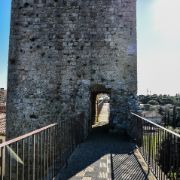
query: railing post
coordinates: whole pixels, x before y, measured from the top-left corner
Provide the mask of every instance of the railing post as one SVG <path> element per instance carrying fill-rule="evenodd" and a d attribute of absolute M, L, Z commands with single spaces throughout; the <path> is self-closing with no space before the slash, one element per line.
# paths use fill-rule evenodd
<path fill-rule="evenodd" d="M 137 133 L 136 131 L 137 135 L 136 137 L 137 143 L 137 144 L 140 148 L 143 144 L 143 124 L 141 120 L 137 118 L 136 117 L 136 121 L 137 125 L 136 123 L 137 129 Z"/>
<path fill-rule="evenodd" d="M 36 144 L 35 146 L 36 142 L 36 138 L 34 134 L 33 136 L 33 141 L 32 145 L 33 151 L 33 172 L 32 170 L 33 174 L 33 180 L 35 180 L 36 174 L 36 166 L 35 168 L 36 164 L 36 148 L 35 150 Z"/>

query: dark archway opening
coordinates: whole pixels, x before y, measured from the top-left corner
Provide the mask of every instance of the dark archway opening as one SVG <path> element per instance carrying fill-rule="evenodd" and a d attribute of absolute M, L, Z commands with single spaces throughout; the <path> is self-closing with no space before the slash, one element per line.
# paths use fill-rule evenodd
<path fill-rule="evenodd" d="M 98 125 L 96 124 L 100 125 L 104 125 L 109 123 L 110 106 L 110 97 L 109 93 L 101 92 L 94 92 L 91 94 L 92 100 L 92 111 L 91 115 L 92 113 L 91 120 L 91 126 Z"/>
<path fill-rule="evenodd" d="M 99 93 L 96 95 L 95 104 L 95 111 L 94 118 L 92 124 L 92 125 L 96 125 L 96 124 L 100 125 L 104 125 L 109 123 L 110 106 L 110 98 L 109 94 L 105 93 Z"/>
<path fill-rule="evenodd" d="M 93 127 L 98 126 L 104 126 L 104 125 L 108 126 L 109 122 L 110 112 L 110 101 L 111 89 L 108 89 L 103 85 L 96 84 L 91 87 L 91 120 L 89 124 L 89 129 L 91 130 Z"/>

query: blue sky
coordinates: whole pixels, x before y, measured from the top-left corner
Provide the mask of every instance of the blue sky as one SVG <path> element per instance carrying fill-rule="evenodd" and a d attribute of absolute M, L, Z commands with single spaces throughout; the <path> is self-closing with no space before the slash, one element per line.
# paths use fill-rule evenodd
<path fill-rule="evenodd" d="M 0 87 L 2 87 L 6 88 L 7 80 L 7 68 L 8 54 L 9 40 L 10 22 L 10 12 L 11 0 L 0 0 Z"/>
<path fill-rule="evenodd" d="M 141 93 L 146 94 L 148 89 L 150 93 L 165 94 L 173 94 L 180 93 L 180 27 L 180 23 L 179 19 L 180 15 L 180 0 L 137 0 L 137 36 L 138 58 L 138 93 L 141 94 Z M 9 35 L 10 23 L 10 10 L 11 0 L 0 0 L 0 87 L 6 88 L 7 84 L 7 67 Z"/>

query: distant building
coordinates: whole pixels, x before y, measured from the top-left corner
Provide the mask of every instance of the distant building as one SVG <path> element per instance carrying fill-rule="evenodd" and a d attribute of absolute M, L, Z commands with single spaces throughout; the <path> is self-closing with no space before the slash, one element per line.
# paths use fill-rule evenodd
<path fill-rule="evenodd" d="M 0 88 L 0 143 L 4 142 L 5 140 L 6 124 L 6 96 L 7 92 L 4 88 Z"/>
<path fill-rule="evenodd" d="M 5 103 L 6 101 L 6 96 L 7 92 L 4 88 L 0 88 L 0 103 Z"/>
<path fill-rule="evenodd" d="M 158 124 L 160 124 L 162 121 L 162 115 L 160 115 L 157 111 L 153 110 L 154 111 L 142 111 L 142 113 L 143 117 L 147 118 L 149 120 Z"/>
<path fill-rule="evenodd" d="M 6 113 L 6 103 L 0 103 L 0 113 Z"/>
<path fill-rule="evenodd" d="M 6 114 L 5 113 L 1 113 L 0 115 L 0 141 L 3 141 L 1 139 L 3 138 L 1 136 L 4 136 L 6 132 Z"/>

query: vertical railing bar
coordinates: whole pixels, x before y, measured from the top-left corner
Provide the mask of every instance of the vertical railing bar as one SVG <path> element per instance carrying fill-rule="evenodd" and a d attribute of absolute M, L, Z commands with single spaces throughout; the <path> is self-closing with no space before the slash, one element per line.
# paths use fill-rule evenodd
<path fill-rule="evenodd" d="M 36 141 L 35 143 L 36 139 L 36 137 L 34 134 L 32 138 L 33 138 L 33 143 L 32 144 L 33 148 L 32 146 L 33 150 L 32 148 L 33 152 L 33 167 L 32 172 L 33 180 L 35 180 L 35 174 L 36 174 L 35 170 L 35 166 L 36 154 L 35 150 L 36 151 L 35 145 Z"/>
<path fill-rule="evenodd" d="M 53 179 L 55 177 L 54 164 L 55 156 L 54 158 L 55 148 L 55 127 L 57 126 L 54 126 L 52 130 L 52 136 L 53 134 L 52 139 L 52 141 L 53 145 L 52 143 L 53 149 L 52 160 L 52 164 L 53 172 L 52 170 L 53 174 Z"/>
<path fill-rule="evenodd" d="M 18 142 L 16 142 L 16 179 L 18 180 L 19 179 L 18 176 L 18 165 L 19 167 L 18 162 L 18 155 L 19 157 L 18 148 Z"/>
<path fill-rule="evenodd" d="M 180 164 L 179 159 L 180 161 L 180 156 L 178 150 L 180 151 L 180 140 L 177 136 L 176 139 L 176 151 L 177 159 L 176 157 L 177 162 L 176 167 L 176 171 L 177 179 L 180 178 Z"/>
<path fill-rule="evenodd" d="M 172 153 L 173 159 L 172 168 L 173 170 L 172 169 L 173 175 L 174 180 L 175 178 L 175 170 L 176 158 L 175 145 L 175 135 L 172 135 L 173 139 L 172 148 L 173 152 Z"/>
<path fill-rule="evenodd" d="M 148 141 L 149 139 L 148 136 L 149 138 L 148 133 L 148 127 L 146 123 L 146 137 L 147 135 L 146 142 L 146 150 L 145 148 L 146 154 L 146 160 L 148 163 Z"/>
<path fill-rule="evenodd" d="M 162 154 L 163 152 L 162 147 L 162 140 L 163 134 L 163 130 L 161 130 L 160 133 L 160 143 Z M 160 180 L 162 180 L 162 170 L 163 166 L 161 165 L 160 165 L 161 169 L 160 167 L 160 177 L 159 175 Z M 163 160 L 160 161 L 162 161 L 161 164 L 163 163 Z M 163 158 L 163 153 L 162 155 Z"/>
<path fill-rule="evenodd" d="M 39 161 L 40 163 L 39 158 L 40 158 L 39 151 L 40 147 L 39 149 L 39 135 L 41 133 L 39 133 L 37 134 L 36 135 L 36 139 L 35 148 L 36 146 L 35 150 L 36 154 L 36 159 L 35 157 L 36 161 L 35 160 L 36 164 L 35 166 L 36 168 L 36 174 L 35 179 L 39 179 L 39 165 L 40 167 Z"/>
<path fill-rule="evenodd" d="M 173 177 L 175 180 L 175 171 L 176 161 L 175 157 L 176 159 L 176 151 L 175 142 L 176 144 L 175 139 L 175 135 L 173 135 L 173 148 L 175 151 L 173 154 L 174 159 L 173 157 L 174 161 L 173 159 Z"/>
<path fill-rule="evenodd" d="M 156 171 L 155 175 L 157 176 L 158 172 L 158 153 L 159 149 L 158 144 L 158 134 L 159 128 L 156 128 L 156 162 L 155 160 L 156 166 Z"/>
<path fill-rule="evenodd" d="M 168 162 L 166 162 L 167 156 L 166 157 L 167 148 L 169 148 L 167 142 L 167 133 L 168 132 L 164 131 L 165 135 L 163 140 L 165 144 L 164 153 L 164 164 L 163 162 L 165 170 L 167 165 L 168 164 L 170 163 Z M 165 179 L 166 178 L 165 173 L 164 171 L 163 173 L 163 178 Z"/>
<path fill-rule="evenodd" d="M 12 165 L 11 152 L 8 153 L 10 154 L 9 157 L 10 157 L 9 162 L 9 179 L 11 180 L 11 175 L 12 177 L 11 170 L 12 167 L 10 166 Z M 11 148 L 11 145 L 9 145 L 9 148 Z"/>
<path fill-rule="evenodd" d="M 53 147 L 54 149 L 53 144 L 53 128 L 54 128 L 53 126 L 50 130 L 51 133 L 50 134 L 51 150 L 51 159 L 50 163 L 51 171 L 51 179 L 53 179 Z"/>
<path fill-rule="evenodd" d="M 27 148 L 28 154 L 27 152 L 28 155 L 28 159 L 27 164 L 28 168 L 27 166 L 28 171 L 28 175 L 27 173 L 28 178 L 26 179 L 31 180 L 30 177 L 30 137 L 28 137 L 28 143 Z"/>
<path fill-rule="evenodd" d="M 52 140 L 53 145 L 52 143 L 53 147 L 52 161 L 52 165 L 53 171 L 52 170 L 53 174 L 53 179 L 55 177 L 54 164 L 55 159 L 54 155 L 55 151 L 55 127 L 57 126 L 54 126 L 52 130 L 52 135 L 53 133 Z"/>
<path fill-rule="evenodd" d="M 169 165 L 171 169 L 171 165 L 172 161 L 171 163 L 172 158 L 171 149 L 172 136 L 173 135 L 168 133 L 168 142 L 167 140 L 168 144 L 169 149 L 168 147 L 169 153 L 168 151 L 169 159 Z M 168 178 L 168 174 L 166 174 L 166 178 Z"/>
<path fill-rule="evenodd" d="M 156 148 L 157 144 L 156 137 L 157 133 L 156 135 L 156 128 L 154 125 L 154 174 L 156 175 L 157 166 L 156 165 Z"/>
<path fill-rule="evenodd" d="M 53 161 L 54 167 L 54 176 L 55 178 L 56 170 L 56 159 L 57 161 L 56 157 L 57 159 L 56 154 L 56 143 L 58 143 L 56 139 L 56 129 L 58 125 L 57 124 L 54 128 L 54 163 Z"/>
<path fill-rule="evenodd" d="M 47 171 L 46 175 L 48 178 L 48 174 L 49 160 L 49 129 L 46 130 L 47 138 L 47 147 L 46 145 L 47 151 L 46 150 L 47 154 L 47 160 L 46 163 L 47 161 L 46 166 L 46 173 Z"/>
<path fill-rule="evenodd" d="M 163 140 L 163 135 L 164 137 L 163 133 L 164 135 L 164 130 L 161 130 L 160 139 L 161 145 L 162 146 Z M 160 161 L 162 161 L 161 164 L 160 179 L 162 179 L 162 175 L 163 163 L 163 159 Z M 163 149 L 161 146 L 162 149 L 161 148 L 162 153 L 162 157 L 163 157 L 163 153 L 164 153 Z"/>
<path fill-rule="evenodd" d="M 172 141 L 173 143 L 173 135 L 171 135 L 171 139 L 169 143 L 170 149 L 170 153 L 172 153 L 172 155 L 170 155 L 170 170 L 172 170 L 173 158 L 173 151 L 172 151 L 171 150 L 171 142 L 173 145 Z M 173 150 L 173 147 L 172 149 Z"/>
<path fill-rule="evenodd" d="M 43 145 L 44 149 L 43 151 L 44 151 L 43 155 L 44 153 L 44 158 L 43 156 L 44 162 L 44 169 L 43 167 L 44 171 L 44 179 L 46 175 L 46 143 L 47 145 L 46 138 L 46 131 L 44 131 L 43 135 L 44 133 L 44 142 L 43 140 L 44 144 L 44 147 Z"/>
<path fill-rule="evenodd" d="M 3 180 L 4 179 L 3 174 L 4 173 L 3 170 L 5 168 L 4 163 L 3 159 L 4 161 L 4 147 L 2 147 L 1 150 L 1 180 Z"/>
<path fill-rule="evenodd" d="M 42 178 L 42 147 L 41 142 L 42 134 L 41 136 L 42 132 L 40 132 L 39 135 L 39 167 L 40 165 L 39 170 L 39 179 L 41 180 Z"/>
<path fill-rule="evenodd" d="M 161 135 L 162 131 L 161 129 L 160 132 L 159 136 L 160 140 L 159 138 L 160 145 L 161 147 L 159 148 L 163 148 L 162 147 L 161 144 L 162 146 L 161 141 L 161 137 L 162 133 Z M 161 172 L 162 170 L 161 165 L 160 163 L 159 176 L 160 180 L 161 178 Z M 159 150 L 161 151 L 161 149 Z"/>
<path fill-rule="evenodd" d="M 153 171 L 155 166 L 154 165 L 154 147 L 155 143 L 154 132 L 154 126 L 152 124 L 152 146 L 151 144 L 152 148 L 152 169 Z"/>
<path fill-rule="evenodd" d="M 142 126 L 143 130 L 143 134 L 142 132 L 143 137 L 142 148 L 143 157 L 145 157 L 145 126 L 143 121 L 142 124 L 143 128 Z M 141 120 L 137 118 L 138 122 L 139 121 Z"/>
<path fill-rule="evenodd" d="M 147 153 L 146 149 L 147 151 L 147 127 L 145 123 L 144 124 L 145 131 L 144 140 L 145 143 L 144 148 L 144 156 L 146 161 L 147 161 L 146 156 L 147 156 L 146 151 Z"/>
<path fill-rule="evenodd" d="M 25 172 L 24 173 L 25 162 L 24 149 L 25 148 L 24 145 L 24 139 L 22 139 L 22 162 L 23 160 L 22 169 L 22 180 L 24 180 Z"/>
<path fill-rule="evenodd" d="M 52 178 L 54 178 L 54 143 L 55 135 L 54 137 L 55 129 L 55 125 L 52 129 L 52 148 L 53 146 L 52 153 L 52 164 L 51 162 L 52 166 L 51 164 L 52 168 Z"/>
<path fill-rule="evenodd" d="M 59 129 L 60 128 L 58 123 L 54 128 L 55 129 L 54 132 L 54 177 L 56 174 L 56 163 L 57 159 L 55 158 L 57 158 L 56 153 L 57 153 L 56 148 L 57 148 L 56 144 L 59 143 L 61 142 L 59 142 L 60 140 L 60 136 L 58 141 L 57 142 L 56 131 L 57 127 Z M 59 151 L 59 153 L 60 153 L 60 152 Z"/>
<path fill-rule="evenodd" d="M 56 175 L 56 169 L 57 155 L 57 151 L 59 156 L 60 152 L 60 150 L 58 153 L 57 148 L 57 144 L 61 143 L 60 142 L 60 138 L 61 138 L 60 136 L 58 141 L 57 139 L 57 135 L 56 131 L 58 128 L 60 132 L 60 123 L 56 125 L 55 128 L 55 132 L 54 145 L 54 175 Z"/>
<path fill-rule="evenodd" d="M 143 156 L 145 160 L 146 158 L 145 159 L 145 154 L 146 140 L 146 128 L 144 122 L 143 123 L 143 132 L 144 130 L 143 137 L 143 146 L 142 144 L 143 150 Z"/>
<path fill-rule="evenodd" d="M 150 159 L 151 153 L 150 155 L 151 151 L 150 153 L 151 140 L 151 136 L 149 135 L 150 131 L 150 126 L 148 126 L 148 165 L 149 167 L 147 168 L 150 168 Z"/>
<path fill-rule="evenodd" d="M 43 180 L 43 154 L 42 141 L 43 134 L 44 133 L 40 132 L 40 153 L 41 151 L 40 155 L 41 159 L 40 164 L 40 179 Z"/>
<path fill-rule="evenodd" d="M 50 178 L 52 179 L 53 178 L 52 175 L 53 175 L 52 170 L 53 170 L 52 167 L 52 150 L 53 150 L 51 138 L 52 138 L 51 135 L 52 137 L 51 128 L 49 128 L 49 147 L 50 145 L 49 152 L 50 156 L 49 157 L 49 161 L 50 175 L 51 175 Z"/>
<path fill-rule="evenodd" d="M 150 138 L 149 131 L 150 127 L 149 126 L 151 125 L 148 125 L 148 138 L 147 151 L 148 165 L 150 164 Z"/>
<path fill-rule="evenodd" d="M 159 138 L 160 128 L 158 126 L 158 138 L 157 136 L 158 141 L 157 139 L 158 145 L 157 144 L 158 148 L 157 151 L 158 155 L 157 153 L 158 158 L 158 162 L 159 161 L 159 157 L 160 145 Z M 160 167 L 159 163 L 158 164 L 157 168 L 158 167 L 157 177 L 159 177 L 159 173 Z"/>
<path fill-rule="evenodd" d="M 61 152 L 60 149 L 57 148 L 60 148 L 60 144 L 61 140 L 61 136 L 59 136 L 60 141 L 59 139 L 59 141 L 57 141 L 58 137 L 56 136 L 58 136 L 58 132 L 57 132 L 59 128 L 59 132 L 61 132 L 61 128 L 60 130 L 61 126 L 61 123 L 58 123 L 60 124 L 56 126 L 55 129 L 55 162 L 54 167 L 55 165 L 54 169 L 55 167 L 55 174 L 57 169 L 58 158 L 60 158 L 61 158 Z M 56 154 L 59 152 L 60 154 Z M 61 163 L 61 159 L 60 159 L 60 163 Z"/>
<path fill-rule="evenodd" d="M 155 150 L 154 157 L 155 169 L 155 173 L 154 173 L 156 177 L 157 171 L 157 127 L 155 127 L 155 147 L 154 152 Z"/>
<path fill-rule="evenodd" d="M 158 128 L 158 159 L 159 161 L 160 153 L 159 155 L 160 147 L 160 128 Z M 158 168 L 157 176 L 159 179 L 160 175 L 159 177 L 160 171 L 160 165 L 159 163 Z"/>
<path fill-rule="evenodd" d="M 152 148 L 153 142 L 153 135 L 152 130 L 153 132 L 152 127 L 152 125 L 150 125 L 150 166 L 152 170 L 152 166 L 153 162 L 152 163 L 153 159 L 153 151 L 152 153 L 153 150 L 153 146 Z"/>

